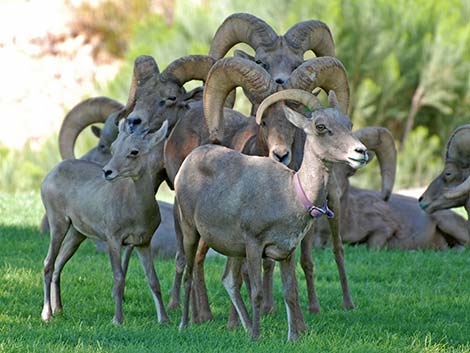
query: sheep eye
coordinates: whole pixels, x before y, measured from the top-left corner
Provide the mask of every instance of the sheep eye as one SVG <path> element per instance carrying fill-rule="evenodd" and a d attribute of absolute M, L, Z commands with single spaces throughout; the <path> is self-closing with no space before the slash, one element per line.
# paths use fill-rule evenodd
<path fill-rule="evenodd" d="M 320 124 L 316 125 L 316 128 L 318 132 L 322 133 L 326 131 L 326 126 L 323 124 Z"/>
<path fill-rule="evenodd" d="M 261 65 L 262 65 L 262 61 L 260 60 L 256 60 L 255 63 Z"/>
<path fill-rule="evenodd" d="M 160 107 L 164 106 L 165 104 L 165 100 L 160 100 L 160 102 L 158 103 Z"/>
<path fill-rule="evenodd" d="M 170 96 L 172 97 L 168 97 L 168 100 L 175 101 L 176 101 L 176 97 L 174 96 Z"/>
<path fill-rule="evenodd" d="M 137 150 L 132 150 L 130 153 L 131 156 L 137 156 L 139 153 L 139 151 Z"/>

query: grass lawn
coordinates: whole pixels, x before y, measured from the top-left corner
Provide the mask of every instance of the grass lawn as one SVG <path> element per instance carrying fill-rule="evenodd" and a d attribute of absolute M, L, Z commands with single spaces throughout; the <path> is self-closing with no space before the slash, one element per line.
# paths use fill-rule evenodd
<path fill-rule="evenodd" d="M 304 312 L 309 329 L 297 342 L 286 342 L 287 324 L 279 274 L 275 274 L 275 292 L 277 311 L 274 315 L 262 318 L 260 340 L 251 343 L 250 336 L 241 329 L 228 331 L 225 326 L 229 310 L 229 299 L 220 281 L 224 264 L 223 258 L 210 258 L 206 263 L 206 275 L 215 321 L 199 325 L 192 325 L 185 331 L 179 334 L 178 327 L 181 311 L 170 312 L 171 324 L 164 327 L 157 324 L 154 303 L 136 256 L 132 259 L 126 285 L 126 296 L 124 306 L 125 322 L 120 328 L 111 323 L 115 305 L 111 297 L 112 277 L 109 261 L 103 253 L 96 253 L 92 242 L 85 242 L 65 268 L 62 277 L 64 313 L 45 325 L 40 319 L 43 297 L 42 264 L 46 254 L 49 238 L 39 235 L 37 229 L 42 213 L 42 206 L 38 194 L 0 195 L 0 352 L 255 352 L 470 352 L 470 247 L 463 252 L 434 252 L 370 251 L 362 247 L 346 247 L 346 264 L 352 293 L 357 309 L 350 312 L 341 310 L 341 291 L 331 250 L 315 250 L 317 292 L 322 309 L 321 314 L 315 315 Z M 173 261 L 156 261 L 156 269 L 162 285 L 165 303 L 168 303 L 174 268 Z M 306 308 L 306 294 L 302 271 L 298 265 L 298 274 L 302 304 Z"/>

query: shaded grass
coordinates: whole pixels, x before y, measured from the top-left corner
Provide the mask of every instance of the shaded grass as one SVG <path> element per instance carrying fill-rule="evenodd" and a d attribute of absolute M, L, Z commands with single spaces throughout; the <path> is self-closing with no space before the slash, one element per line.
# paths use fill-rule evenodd
<path fill-rule="evenodd" d="M 47 324 L 41 323 L 40 314 L 42 306 L 42 263 L 47 251 L 48 237 L 40 237 L 36 228 L 42 214 L 42 207 L 38 194 L 14 195 L 0 194 L 0 352 L 274 352 L 470 352 L 470 249 L 460 253 L 451 251 L 437 252 L 370 251 L 362 247 L 346 247 L 346 260 L 350 284 L 357 310 L 348 313 L 341 309 L 341 292 L 332 253 L 328 250 L 315 250 L 316 284 L 322 311 L 321 315 L 313 315 L 304 310 L 305 317 L 310 329 L 295 343 L 286 343 L 287 324 L 278 269 L 275 276 L 275 294 L 277 311 L 274 315 L 262 318 L 262 339 L 253 343 L 241 328 L 230 332 L 225 328 L 229 307 L 229 300 L 220 282 L 224 264 L 223 258 L 209 258 L 206 265 L 207 283 L 215 321 L 199 325 L 192 325 L 182 333 L 177 332 L 181 311 L 170 312 L 171 325 L 162 327 L 157 323 L 154 305 L 142 271 L 136 257 L 131 260 L 126 286 L 126 296 L 124 305 L 125 323 L 120 328 L 110 324 L 115 307 L 111 297 L 112 275 L 108 259 L 104 254 L 96 252 L 91 242 L 85 242 L 64 270 L 62 280 L 64 313 Z M 156 261 L 156 268 L 164 293 L 164 301 L 168 303 L 175 265 L 171 261 Z M 306 294 L 302 271 L 297 267 L 302 305 L 306 308 Z"/>

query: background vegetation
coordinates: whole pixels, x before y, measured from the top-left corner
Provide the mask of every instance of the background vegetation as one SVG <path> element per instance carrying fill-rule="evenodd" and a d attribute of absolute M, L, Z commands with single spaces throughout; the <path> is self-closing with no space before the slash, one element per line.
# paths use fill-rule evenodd
<path fill-rule="evenodd" d="M 16 195 L 0 193 L 0 352 L 62 352 L 140 352 L 359 352 L 415 353 L 470 352 L 469 298 L 470 288 L 470 250 L 437 252 L 371 251 L 364 247 L 345 247 L 346 262 L 352 295 L 358 310 L 346 312 L 341 309 L 341 291 L 333 254 L 330 249 L 314 251 L 317 291 L 322 310 L 319 316 L 304 311 L 309 330 L 295 343 L 286 343 L 287 327 L 285 307 L 282 300 L 282 287 L 277 267 L 275 275 L 275 297 L 277 310 L 274 315 L 262 318 L 262 338 L 256 342 L 251 342 L 249 336 L 240 329 L 228 331 L 225 326 L 229 310 L 229 299 L 220 281 L 224 266 L 224 259 L 220 257 L 209 258 L 205 265 L 210 300 L 215 317 L 214 321 L 200 325 L 192 325 L 183 333 L 178 332 L 181 310 L 170 312 L 171 325 L 163 327 L 157 324 L 154 304 L 143 273 L 136 257 L 132 257 L 127 278 L 124 308 L 125 322 L 120 328 L 110 324 L 115 309 L 111 295 L 112 273 L 107 256 L 103 253 L 97 253 L 91 241 L 86 241 L 64 269 L 61 284 L 63 296 L 64 313 L 47 324 L 41 323 L 40 316 L 43 297 L 42 264 L 47 252 L 49 237 L 38 237 L 37 225 L 42 214 L 42 206 L 37 193 Z M 168 303 L 174 270 L 174 260 L 156 260 L 155 265 L 161 282 L 164 302 Z M 307 298 L 303 274 L 299 264 L 297 270 L 302 307 L 306 308 Z"/>
<path fill-rule="evenodd" d="M 101 51 L 124 59 L 125 63 L 115 80 L 101 89 L 103 94 L 123 102 L 127 100 L 133 62 L 138 55 L 149 54 L 155 57 L 161 69 L 178 57 L 189 54 L 207 54 L 214 33 L 225 17 L 235 12 L 249 12 L 265 20 L 279 33 L 283 33 L 295 23 L 309 19 L 320 19 L 328 24 L 334 36 L 338 56 L 348 70 L 352 97 L 350 115 L 356 126 L 381 125 L 388 127 L 394 135 L 400 150 L 397 188 L 423 186 L 438 173 L 446 140 L 455 127 L 470 121 L 470 2 L 466 0 L 424 0 L 404 1 L 371 0 L 357 1 L 333 0 L 326 2 L 318 0 L 274 0 L 269 2 L 223 1 L 208 0 L 196 1 L 107 0 L 94 7 L 86 4 L 75 8 L 74 28 L 95 40 L 97 56 Z M 23 151 L 0 150 L 0 190 L 37 190 L 42 178 L 59 159 L 53 140 L 34 154 L 28 145 Z M 365 168 L 355 183 L 379 187 L 375 169 Z M 93 137 L 82 138 L 82 152 L 94 144 Z M 245 111 L 243 101 L 236 106 Z"/>

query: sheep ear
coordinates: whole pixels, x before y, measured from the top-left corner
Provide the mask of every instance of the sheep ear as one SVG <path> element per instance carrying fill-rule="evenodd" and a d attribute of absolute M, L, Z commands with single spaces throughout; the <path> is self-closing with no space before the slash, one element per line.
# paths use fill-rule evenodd
<path fill-rule="evenodd" d="M 166 138 L 166 136 L 168 132 L 168 120 L 165 120 L 159 130 L 153 133 L 147 134 L 146 139 L 148 139 L 148 144 L 150 148 L 151 148 L 157 145 Z"/>
<path fill-rule="evenodd" d="M 303 115 L 288 107 L 284 105 L 283 104 L 283 109 L 286 117 L 292 124 L 301 129 L 304 130 L 306 129 L 307 125 L 306 123 L 308 122 L 304 115 Z"/>
<path fill-rule="evenodd" d="M 102 131 L 99 127 L 93 125 L 91 128 L 93 134 L 98 138 L 100 138 L 101 134 L 101 130 Z"/>
<path fill-rule="evenodd" d="M 119 122 L 119 134 L 123 134 L 126 133 L 126 127 L 127 123 L 125 119 Z"/>
<path fill-rule="evenodd" d="M 238 57 L 252 61 L 255 61 L 255 57 L 241 50 L 235 50 L 234 52 L 234 56 L 237 57 Z"/>
<path fill-rule="evenodd" d="M 330 90 L 328 94 L 328 101 L 329 105 L 331 108 L 335 108 L 341 111 L 341 108 L 336 95 L 334 91 L 332 90 Z"/>

